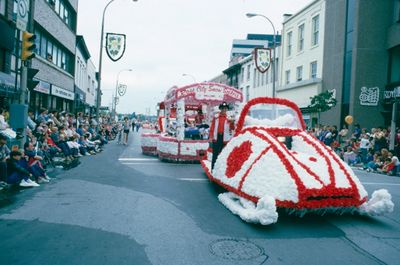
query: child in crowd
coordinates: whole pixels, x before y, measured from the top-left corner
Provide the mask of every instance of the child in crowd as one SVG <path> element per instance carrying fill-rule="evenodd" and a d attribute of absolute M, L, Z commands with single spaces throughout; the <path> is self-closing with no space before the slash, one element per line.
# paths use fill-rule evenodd
<path fill-rule="evenodd" d="M 29 178 L 34 176 L 29 171 L 25 169 L 20 165 L 20 161 L 22 157 L 22 153 L 19 151 L 12 151 L 8 160 L 7 158 L 7 183 L 10 184 L 17 184 L 22 187 L 36 187 L 41 186 Z"/>

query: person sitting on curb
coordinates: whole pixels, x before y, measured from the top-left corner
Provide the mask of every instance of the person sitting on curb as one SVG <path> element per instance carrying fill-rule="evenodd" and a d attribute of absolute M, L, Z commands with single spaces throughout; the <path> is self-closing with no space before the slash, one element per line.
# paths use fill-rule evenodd
<path fill-rule="evenodd" d="M 19 184 L 19 186 L 24 187 L 36 187 L 41 186 L 29 178 L 34 176 L 28 171 L 19 165 L 19 162 L 23 154 L 19 151 L 13 151 L 10 153 L 10 157 L 11 158 L 7 159 L 7 183 L 10 184 Z"/>
<path fill-rule="evenodd" d="M 24 147 L 26 158 L 28 158 L 27 164 L 28 166 L 28 171 L 33 174 L 34 177 L 37 183 L 49 182 L 51 180 L 50 179 L 47 175 L 45 170 L 42 164 L 43 157 L 37 154 L 35 150 L 35 148 L 31 142 L 27 142 Z"/>

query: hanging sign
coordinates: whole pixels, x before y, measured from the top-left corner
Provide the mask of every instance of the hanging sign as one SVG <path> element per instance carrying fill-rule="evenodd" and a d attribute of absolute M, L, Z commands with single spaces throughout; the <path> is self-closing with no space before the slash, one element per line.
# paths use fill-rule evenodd
<path fill-rule="evenodd" d="M 106 50 L 107 54 L 111 60 L 115 62 L 122 58 L 123 55 L 125 51 L 126 41 L 126 34 L 108 33 L 106 35 Z"/>
<path fill-rule="evenodd" d="M 267 48 L 255 48 L 255 65 L 259 72 L 264 73 L 268 70 L 271 64 L 271 49 Z"/>
<path fill-rule="evenodd" d="M 379 88 L 377 87 L 368 88 L 366 87 L 362 87 L 361 90 L 360 97 L 359 95 L 360 105 L 369 106 L 377 106 L 379 101 Z"/>
<path fill-rule="evenodd" d="M 119 84 L 118 89 L 117 88 L 119 96 L 124 96 L 126 92 L 127 88 L 127 85 L 123 84 Z"/>

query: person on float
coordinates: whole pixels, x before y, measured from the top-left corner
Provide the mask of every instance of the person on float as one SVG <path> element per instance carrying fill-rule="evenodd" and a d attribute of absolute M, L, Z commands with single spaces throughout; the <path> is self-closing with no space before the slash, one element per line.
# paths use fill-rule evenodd
<path fill-rule="evenodd" d="M 219 155 L 223 148 L 230 139 L 231 137 L 231 133 L 234 129 L 234 125 L 233 121 L 229 120 L 227 116 L 227 112 L 229 108 L 228 103 L 224 102 L 219 105 L 220 112 L 213 118 L 210 130 L 210 136 L 212 141 L 212 145 L 213 151 L 211 168 L 213 169 L 216 161 Z"/>
<path fill-rule="evenodd" d="M 203 125 L 204 117 L 203 113 L 202 112 L 201 108 L 200 107 L 197 111 L 197 113 L 195 117 L 195 123 L 197 127 L 198 125 L 198 127 L 202 125 Z"/>

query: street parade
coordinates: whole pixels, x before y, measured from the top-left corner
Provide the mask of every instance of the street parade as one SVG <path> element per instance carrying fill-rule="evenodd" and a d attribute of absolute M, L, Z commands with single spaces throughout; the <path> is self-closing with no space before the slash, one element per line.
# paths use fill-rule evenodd
<path fill-rule="evenodd" d="M 100 265 L 128 264 L 147 265 L 295 265 L 399 264 L 400 216 L 400 0 L 221 0 L 217 1 L 141 0 L 0 0 L 0 265 L 7 265 Z"/>

